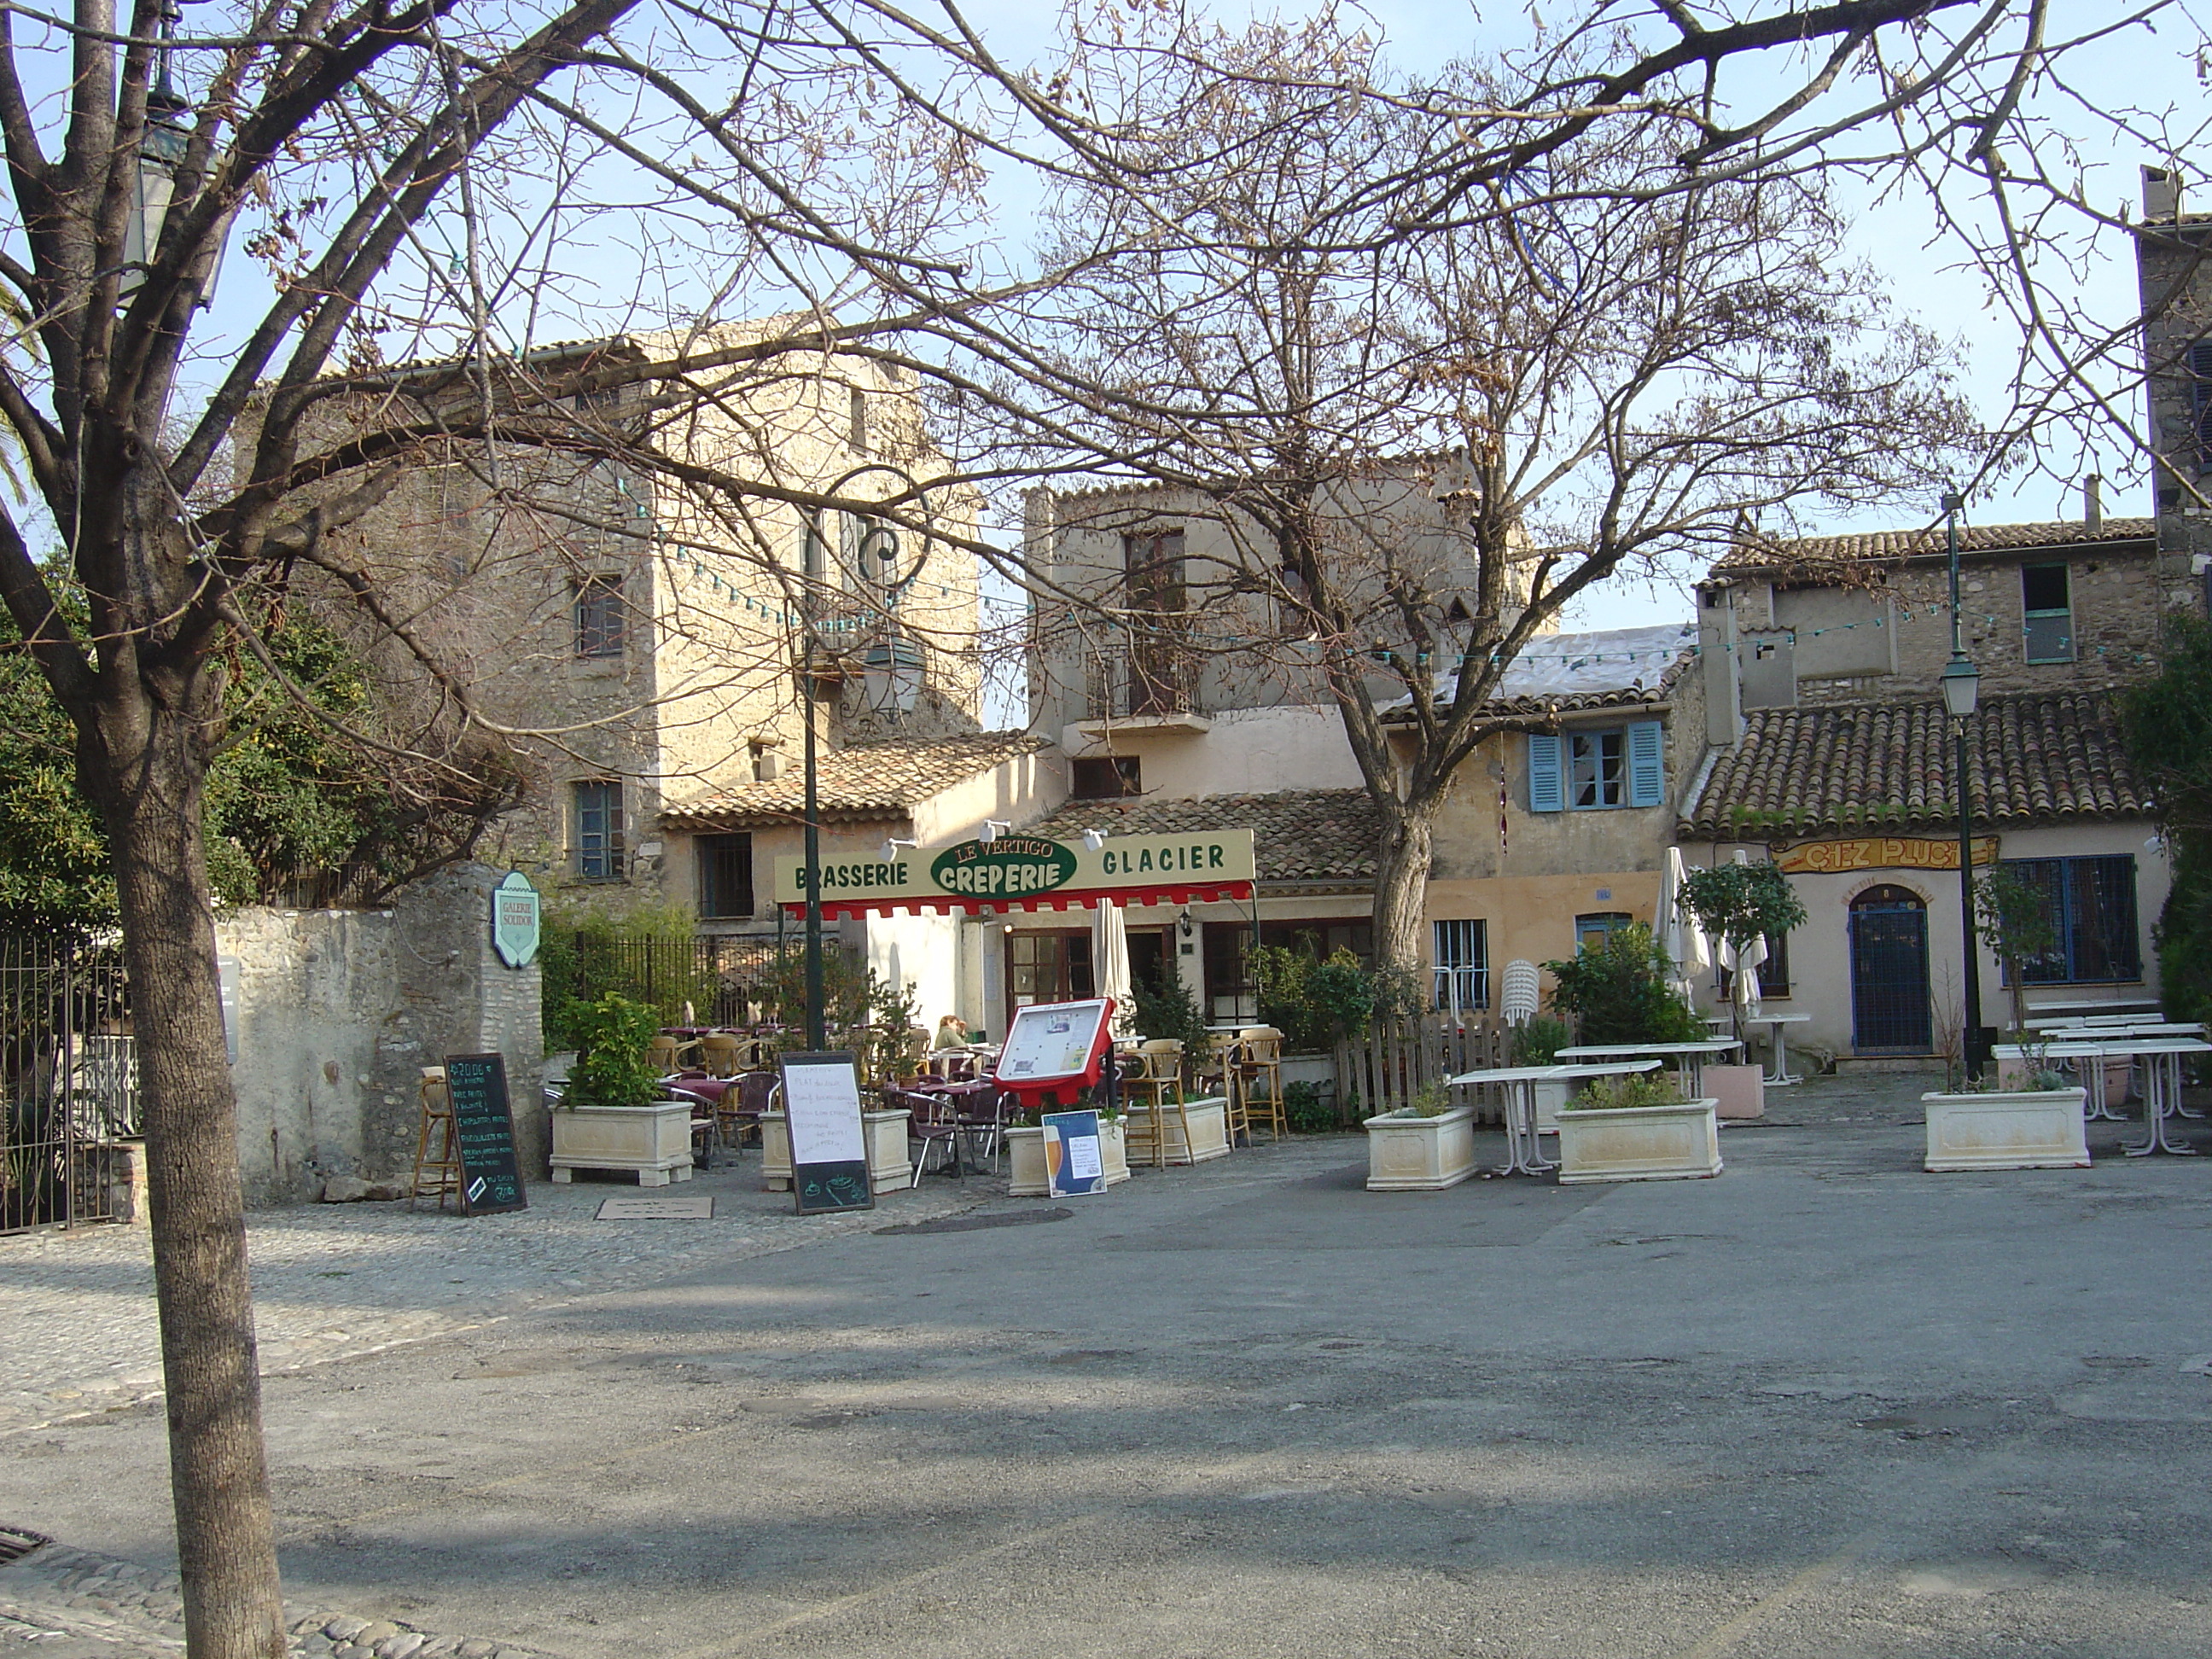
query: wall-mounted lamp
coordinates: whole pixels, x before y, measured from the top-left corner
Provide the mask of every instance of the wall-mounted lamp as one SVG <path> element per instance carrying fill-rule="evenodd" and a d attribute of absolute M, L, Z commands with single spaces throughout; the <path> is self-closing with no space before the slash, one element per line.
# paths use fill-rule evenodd
<path fill-rule="evenodd" d="M 1096 829 L 1085 829 L 1081 833 L 1083 843 L 1086 850 L 1097 851 L 1101 849 L 1106 838 L 1105 832 Z"/>
<path fill-rule="evenodd" d="M 1012 826 L 1011 821 L 989 820 L 986 819 L 981 834 L 975 838 L 982 844 L 988 845 L 1010 831 Z"/>
<path fill-rule="evenodd" d="M 1188 909 L 1185 908 L 1180 913 L 1177 919 L 1177 928 L 1182 938 L 1188 939 L 1193 935 L 1194 926 L 1194 921 Z"/>
<path fill-rule="evenodd" d="M 920 845 L 919 840 L 894 837 L 888 837 L 883 844 L 879 853 L 884 861 L 895 861 L 900 849 L 917 849 Z"/>

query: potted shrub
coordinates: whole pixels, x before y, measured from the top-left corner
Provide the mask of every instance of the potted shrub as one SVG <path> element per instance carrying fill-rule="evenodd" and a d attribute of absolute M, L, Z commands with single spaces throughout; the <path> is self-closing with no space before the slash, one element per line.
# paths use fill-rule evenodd
<path fill-rule="evenodd" d="M 1779 937 L 1804 924 L 1808 915 L 1787 878 L 1771 862 L 1741 861 L 1687 870 L 1680 884 L 1677 907 L 1697 920 L 1705 934 L 1728 946 L 1728 960 L 1741 963 L 1765 939 Z M 1734 1036 L 1742 1038 L 1744 1016 L 1751 1003 L 1750 988 L 1755 966 L 1733 975 L 1730 1006 Z"/>
<path fill-rule="evenodd" d="M 1634 1044 L 1705 1041 L 1710 1035 L 1702 1019 L 1686 1006 L 1671 987 L 1672 964 L 1647 925 L 1635 924 L 1616 930 L 1601 944 L 1584 947 L 1574 958 L 1544 963 L 1555 982 L 1551 999 L 1555 1012 L 1573 1017 L 1578 1029 L 1578 1044 Z"/>
<path fill-rule="evenodd" d="M 1980 1091 L 1970 1087 L 1923 1094 L 1925 1119 L 1925 1169 L 1931 1172 L 1999 1169 L 2079 1168 L 2090 1166 L 2084 1117 L 2086 1091 L 2055 1071 L 2038 1066 L 2024 1086 L 2006 1086 L 1989 1079 Z"/>
<path fill-rule="evenodd" d="M 1284 1031 L 1279 1071 L 1285 1094 L 1294 1082 L 1335 1090 L 1335 1052 L 1339 1044 L 1364 1039 L 1377 1012 L 1378 988 L 1374 977 L 1355 954 L 1341 946 L 1324 957 L 1310 941 L 1297 948 L 1263 946 L 1253 952 L 1252 970 L 1258 994 L 1259 1023 Z"/>
<path fill-rule="evenodd" d="M 1716 1176 L 1722 1170 L 1714 1100 L 1684 1101 L 1677 1092 L 1672 1079 L 1663 1072 L 1595 1079 L 1558 1117 L 1562 1183 L 1682 1179 Z"/>
<path fill-rule="evenodd" d="M 1370 1154 L 1370 1173 L 1366 1184 L 1369 1190 L 1441 1190 L 1463 1182 L 1475 1172 L 1472 1105 L 1452 1107 L 1441 1084 L 1430 1084 L 1419 1091 L 1409 1106 L 1364 1120 Z"/>
<path fill-rule="evenodd" d="M 553 1181 L 566 1183 L 578 1169 L 635 1172 L 641 1186 L 657 1187 L 692 1176 L 690 1103 L 665 1098 L 660 1079 L 648 1055 L 660 1022 L 657 1009 L 610 991 L 591 1004 L 572 1000 L 562 1013 L 562 1024 L 575 1038 L 579 1049 L 562 1098 L 550 1109 Z"/>

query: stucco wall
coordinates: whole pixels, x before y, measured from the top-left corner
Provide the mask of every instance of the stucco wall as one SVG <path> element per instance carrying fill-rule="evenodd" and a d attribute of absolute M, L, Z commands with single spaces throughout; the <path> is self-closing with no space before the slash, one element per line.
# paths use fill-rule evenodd
<path fill-rule="evenodd" d="M 1211 715 L 1212 729 L 1204 733 L 1137 729 L 1115 731 L 1109 740 L 1092 739 L 1070 727 L 1061 736 L 1070 756 L 1133 755 L 1139 759 L 1144 794 L 1162 799 L 1191 799 L 1216 794 L 1359 787 L 1363 781 L 1334 707 L 1290 706 L 1230 710 Z"/>
<path fill-rule="evenodd" d="M 250 1204 L 264 1206 L 312 1200 L 333 1175 L 393 1181 L 410 1174 L 418 1122 L 417 1069 L 454 1053 L 499 1052 L 505 1054 L 520 1155 L 526 1177 L 543 1174 L 548 1147 L 539 1092 L 543 1059 L 538 967 L 509 970 L 489 945 L 489 893 L 503 872 L 477 864 L 447 871 L 404 891 L 390 911 L 305 911 L 252 908 L 226 912 L 216 919 L 217 947 L 230 987 L 241 1167 Z"/>
<path fill-rule="evenodd" d="M 1851 899 L 1872 886 L 1887 884 L 1905 887 L 1927 904 L 1929 976 L 1937 1034 L 1960 1024 L 1963 991 L 1960 881 L 1957 871 L 1867 869 L 1830 875 L 1794 874 L 1790 879 L 1809 919 L 1790 936 L 1790 994 L 1766 1003 L 1776 1012 L 1809 1014 L 1807 1024 L 1791 1025 L 1789 1038 L 1849 1055 L 1854 1053 L 1849 917 Z M 2169 870 L 2162 848 L 2149 845 L 2151 825 L 2136 821 L 2009 831 L 2000 837 L 2000 860 L 2130 854 L 2136 859 L 2138 935 L 2144 977 L 2128 984 L 2029 986 L 2029 1002 L 2133 998 L 2158 995 L 2157 963 L 2151 934 L 2169 887 Z M 2002 1027 L 2008 1024 L 2009 999 L 1994 953 L 1979 946 L 1983 1024 Z M 1686 845 L 1685 860 L 1693 867 L 1730 858 L 1732 848 Z M 1747 848 L 1753 859 L 1765 859 L 1765 846 Z"/>

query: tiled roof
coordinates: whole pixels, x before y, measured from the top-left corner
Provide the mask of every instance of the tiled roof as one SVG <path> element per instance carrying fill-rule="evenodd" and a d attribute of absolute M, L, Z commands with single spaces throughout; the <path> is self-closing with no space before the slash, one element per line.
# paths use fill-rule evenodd
<path fill-rule="evenodd" d="M 1939 522 L 1911 528 L 1800 538 L 1741 546 L 1724 556 L 1712 567 L 1716 572 L 1810 568 L 1943 555 L 1948 550 L 1945 526 Z M 2149 517 L 2106 518 L 2095 532 L 2080 520 L 1959 526 L 1960 551 L 1969 553 L 2096 545 L 2154 538 L 2156 520 Z"/>
<path fill-rule="evenodd" d="M 1695 838 L 1761 840 L 1817 832 L 1861 833 L 1955 826 L 1954 745 L 1949 722 L 1940 702 L 1890 704 L 1855 704 L 1757 711 L 1747 715 L 1743 739 L 1720 755 L 1697 799 L 1686 807 L 1680 833 Z M 2109 694 L 2072 694 L 1986 699 L 1969 734 L 1975 823 L 1996 830 L 2072 820 L 2141 817 L 2152 812 L 2150 797 L 2124 755 L 2116 708 Z"/>
<path fill-rule="evenodd" d="M 1073 802 L 1042 823 L 1025 827 L 1028 831 L 1073 842 L 1087 828 L 1115 835 L 1164 834 L 1245 827 L 1254 831 L 1258 875 L 1261 883 L 1369 883 L 1374 878 L 1381 831 L 1381 816 L 1364 789 L 1206 796 L 1193 799 Z"/>
<path fill-rule="evenodd" d="M 1632 629 L 1535 635 L 1509 665 L 1483 710 L 1498 714 L 1534 714 L 1630 705 L 1664 700 L 1697 651 L 1698 625 L 1690 621 Z M 1457 674 L 1448 672 L 1436 676 L 1435 696 L 1439 705 L 1448 704 L 1457 692 Z M 1408 708 L 1410 698 L 1400 698 L 1384 707 L 1385 717 Z"/>
<path fill-rule="evenodd" d="M 817 762 L 817 796 L 824 815 L 864 817 L 897 817 L 944 790 L 1048 746 L 1045 738 L 1022 732 L 986 732 L 923 739 L 895 739 L 823 752 Z M 662 823 L 672 829 L 718 829 L 766 821 L 787 822 L 804 813 L 804 777 L 794 758 L 775 781 L 739 784 L 671 805 L 662 814 Z"/>

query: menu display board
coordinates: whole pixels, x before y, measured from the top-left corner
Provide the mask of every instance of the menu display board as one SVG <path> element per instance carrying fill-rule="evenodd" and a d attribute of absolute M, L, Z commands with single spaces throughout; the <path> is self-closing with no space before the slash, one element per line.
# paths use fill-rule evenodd
<path fill-rule="evenodd" d="M 787 1054 L 781 1058 L 783 1097 L 791 1147 L 793 1195 L 797 1212 L 801 1215 L 874 1207 L 866 1160 L 862 1109 L 854 1054 L 848 1051 Z"/>
<path fill-rule="evenodd" d="M 528 1208 L 519 1167 L 503 1055 L 494 1053 L 445 1057 L 446 1085 L 453 1114 L 454 1142 L 460 1164 L 460 1205 L 464 1214 L 496 1213 Z"/>
<path fill-rule="evenodd" d="M 1006 1087 L 1030 1088 L 1060 1083 L 1087 1083 L 1096 1079 L 1097 1058 L 1107 1038 L 1106 1024 L 1113 1005 L 1111 999 L 1094 999 L 1066 1003 L 1034 1005 L 1017 1010 L 995 1068 L 995 1079 Z"/>

